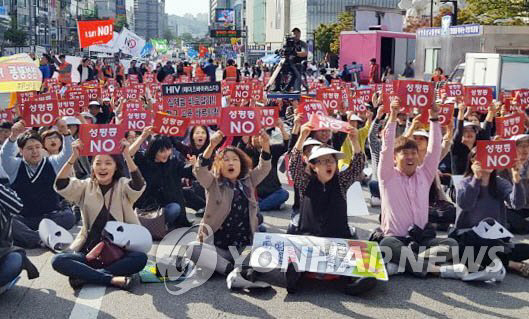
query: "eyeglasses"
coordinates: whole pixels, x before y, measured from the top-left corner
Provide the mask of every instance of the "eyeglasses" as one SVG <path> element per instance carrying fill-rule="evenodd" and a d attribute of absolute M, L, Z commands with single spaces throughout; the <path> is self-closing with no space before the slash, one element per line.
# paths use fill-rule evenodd
<path fill-rule="evenodd" d="M 317 160 L 316 163 L 319 164 L 323 165 L 334 164 L 336 163 L 336 160 L 334 159 L 320 159 L 322 160 Z"/>

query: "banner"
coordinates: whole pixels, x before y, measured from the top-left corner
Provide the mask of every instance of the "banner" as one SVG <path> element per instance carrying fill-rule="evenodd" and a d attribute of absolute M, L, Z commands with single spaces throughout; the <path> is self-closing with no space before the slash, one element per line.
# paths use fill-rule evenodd
<path fill-rule="evenodd" d="M 455 98 L 462 97 L 463 95 L 464 89 L 462 84 L 460 83 L 446 83 L 440 91 L 445 93 L 447 98 Z"/>
<path fill-rule="evenodd" d="M 471 86 L 473 87 L 464 87 L 464 102 L 467 107 L 471 107 L 475 111 L 485 114 L 488 112 L 488 107 L 492 104 L 493 98 L 493 89 L 490 87 L 481 87 L 475 86 L 477 87 Z"/>
<path fill-rule="evenodd" d="M 168 50 L 168 44 L 166 39 L 162 39 L 152 38 L 150 41 L 155 51 L 160 54 L 166 54 Z"/>
<path fill-rule="evenodd" d="M 143 49 L 146 43 L 144 39 L 124 27 L 122 30 L 116 43 L 116 49 L 121 51 L 122 53 L 130 55 L 134 57 L 140 57 Z"/>
<path fill-rule="evenodd" d="M 328 115 L 327 110 L 323 104 L 320 100 L 310 99 L 303 102 L 298 105 L 298 112 L 304 115 L 301 120 L 303 124 L 309 121 L 311 115 L 316 114 L 323 116 L 327 116 Z"/>
<path fill-rule="evenodd" d="M 371 277 L 383 281 L 389 281 L 380 248 L 376 242 L 311 236 L 268 233 L 261 233 L 255 232 L 250 260 L 250 266 L 258 271 L 264 271 L 274 269 L 281 269 L 285 272 L 290 262 L 296 264 L 298 271 L 354 277 Z"/>
<path fill-rule="evenodd" d="M 92 45 L 96 45 L 105 44 L 112 40 L 114 34 L 113 29 L 114 19 L 108 20 L 95 20 L 77 21 L 77 25 L 79 42 L 80 48 L 84 48 L 88 47 Z"/>
<path fill-rule="evenodd" d="M 122 122 L 124 128 L 128 131 L 143 131 L 147 127 L 152 125 L 152 110 L 144 110 L 142 109 L 140 110 L 128 112 L 124 112 Z"/>
<path fill-rule="evenodd" d="M 117 41 L 119 37 L 119 33 L 114 31 L 112 39 L 108 42 L 103 44 L 89 46 L 89 50 L 92 52 L 111 53 L 111 54 L 116 53 L 118 52 L 118 48 L 116 46 Z"/>
<path fill-rule="evenodd" d="M 277 108 L 271 107 L 267 107 L 265 108 L 261 108 L 262 112 L 261 125 L 264 128 L 271 128 L 275 127 L 276 124 L 279 119 L 279 111 Z"/>
<path fill-rule="evenodd" d="M 221 120 L 219 124 L 219 129 L 223 132 L 225 136 L 253 136 L 259 134 L 261 127 L 261 110 L 257 108 L 241 107 L 229 107 L 225 108 L 222 108 L 221 115 Z"/>
<path fill-rule="evenodd" d="M 317 94 L 317 99 L 321 100 L 328 112 L 334 111 L 338 111 L 343 109 L 343 98 L 342 93 L 340 89 L 332 88 L 321 88 L 323 89 L 318 89 Z"/>
<path fill-rule="evenodd" d="M 79 132 L 79 140 L 83 143 L 83 147 L 80 151 L 80 156 L 94 156 L 100 154 L 120 154 L 122 149 L 120 142 L 124 137 L 125 132 L 121 125 L 109 124 L 81 124 Z"/>
<path fill-rule="evenodd" d="M 322 116 L 318 114 L 313 114 L 311 118 L 311 122 L 313 126 L 313 131 L 323 130 L 327 130 L 338 131 L 348 133 L 352 126 L 347 122 L 345 122 L 329 116 Z"/>
<path fill-rule="evenodd" d="M 23 118 L 25 122 L 28 127 L 35 127 L 50 126 L 54 125 L 56 120 L 58 117 L 58 109 L 57 100 L 49 100 L 51 101 L 39 102 L 34 102 L 32 101 L 27 103 L 24 108 Z"/>
<path fill-rule="evenodd" d="M 521 113 L 517 113 L 502 117 L 496 117 L 495 122 L 496 120 L 496 134 L 504 138 L 509 138 L 513 136 L 525 133 L 524 120 L 524 115 Z"/>
<path fill-rule="evenodd" d="M 441 126 L 445 126 L 449 125 L 452 120 L 454 112 L 454 107 L 456 106 L 452 103 L 446 103 L 440 106 L 439 115 L 439 122 Z"/>
<path fill-rule="evenodd" d="M 26 53 L 4 57 L 0 57 L 0 93 L 6 93 L 30 91 L 40 91 L 42 80 L 42 74 L 39 69 L 37 64 Z"/>
<path fill-rule="evenodd" d="M 161 135 L 174 136 L 185 136 L 185 134 L 190 122 L 190 118 L 181 118 L 165 113 L 157 112 L 154 117 L 154 132 L 155 132 Z"/>
<path fill-rule="evenodd" d="M 220 117 L 220 111 L 222 100 L 221 86 L 220 82 L 210 82 L 208 83 L 186 83 L 162 85 L 162 95 L 164 110 L 175 112 L 177 116 L 191 119 L 191 125 L 215 125 Z"/>
<path fill-rule="evenodd" d="M 509 140 L 503 141 L 477 140 L 477 159 L 481 164 L 482 169 L 501 169 L 499 170 L 510 168 L 514 166 L 514 163 L 517 156 L 516 151 L 516 145 L 515 141 Z"/>

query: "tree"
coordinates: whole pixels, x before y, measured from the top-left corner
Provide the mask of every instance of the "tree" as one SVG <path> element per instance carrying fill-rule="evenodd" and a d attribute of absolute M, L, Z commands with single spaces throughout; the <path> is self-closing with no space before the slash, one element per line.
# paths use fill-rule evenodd
<path fill-rule="evenodd" d="M 331 52 L 331 44 L 333 40 L 334 34 L 333 29 L 334 31 L 335 24 L 321 24 L 314 30 L 315 46 L 316 48 L 325 54 Z"/>
<path fill-rule="evenodd" d="M 163 37 L 165 40 L 166 38 L 168 42 L 170 42 L 175 39 L 175 38 L 172 33 L 170 29 L 166 29 L 164 32 Z"/>
<path fill-rule="evenodd" d="M 124 28 L 122 27 L 129 28 L 129 26 L 126 19 L 126 16 L 121 15 L 115 20 L 114 25 L 114 30 L 117 32 L 119 32 Z"/>
<path fill-rule="evenodd" d="M 352 31 L 354 23 L 354 17 L 352 13 L 353 12 L 345 11 L 340 13 L 338 17 L 338 22 L 334 26 L 333 30 L 334 38 L 330 46 L 331 52 L 339 54 L 340 48 L 340 33 L 343 31 Z"/>
<path fill-rule="evenodd" d="M 526 0 L 467 0 L 467 5 L 458 13 L 458 22 L 462 24 L 476 23 L 484 25 L 525 25 L 529 24 L 529 9 Z"/>
<path fill-rule="evenodd" d="M 184 33 L 181 35 L 181 39 L 186 43 L 189 43 L 194 42 L 195 39 L 193 37 L 190 33 Z"/>
<path fill-rule="evenodd" d="M 9 28 L 4 34 L 4 39 L 8 41 L 14 45 L 15 46 L 25 46 L 26 42 L 27 34 L 25 31 L 17 29 Z"/>

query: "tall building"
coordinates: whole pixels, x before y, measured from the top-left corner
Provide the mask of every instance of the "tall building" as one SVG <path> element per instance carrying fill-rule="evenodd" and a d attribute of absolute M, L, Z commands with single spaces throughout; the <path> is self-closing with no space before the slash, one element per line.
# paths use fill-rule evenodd
<path fill-rule="evenodd" d="M 215 11 L 216 9 L 227 8 L 232 8 L 232 4 L 233 0 L 211 0 L 209 1 L 210 5 L 209 15 L 210 19 L 210 23 L 212 26 L 215 22 Z"/>
<path fill-rule="evenodd" d="M 285 35 L 290 34 L 290 0 L 266 0 L 266 15 L 265 19 L 266 27 L 266 43 L 270 45 L 274 49 L 280 48 L 283 44 Z"/>
<path fill-rule="evenodd" d="M 116 0 L 95 0 L 95 5 L 97 9 L 97 13 L 99 18 L 103 19 L 110 18 L 116 18 L 116 14 L 117 14 L 116 10 L 117 2 Z"/>
<path fill-rule="evenodd" d="M 246 18 L 248 30 L 247 32 L 248 40 L 249 45 L 258 45 L 265 44 L 266 40 L 266 12 L 267 0 L 246 0 Z"/>
<path fill-rule="evenodd" d="M 163 28 L 167 25 L 165 12 L 164 1 L 156 0 L 134 0 L 134 32 L 147 40 L 153 38 L 157 38 L 162 37 L 165 30 Z"/>

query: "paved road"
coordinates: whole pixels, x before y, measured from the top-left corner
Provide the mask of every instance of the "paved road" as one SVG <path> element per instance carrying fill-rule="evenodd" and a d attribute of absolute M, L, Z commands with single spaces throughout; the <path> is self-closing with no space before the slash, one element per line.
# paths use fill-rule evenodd
<path fill-rule="evenodd" d="M 45 250 L 34 250 L 27 252 L 40 271 L 41 275 L 37 280 L 29 281 L 23 276 L 18 285 L 0 298 L 0 318 L 101 318 L 241 318 L 245 317 L 268 318 L 477 318 L 529 318 L 529 280 L 509 273 L 504 282 L 498 285 L 478 284 L 469 284 L 457 281 L 433 278 L 419 279 L 406 276 L 392 277 L 389 282 L 379 284 L 375 290 L 361 297 L 352 297 L 343 294 L 329 283 L 317 281 L 303 283 L 300 293 L 293 295 L 287 295 L 279 273 L 274 272 L 266 275 L 265 279 L 273 284 L 272 289 L 259 292 L 231 292 L 227 290 L 224 277 L 214 276 L 205 284 L 180 296 L 171 296 L 161 284 L 136 285 L 130 293 L 111 288 L 87 287 L 76 293 L 69 287 L 67 279 L 55 273 L 49 264 L 53 254 Z M 270 232 L 285 232 L 290 213 L 286 209 L 265 214 L 265 222 Z M 357 228 L 361 238 L 366 238 L 370 229 L 374 228 L 378 220 L 378 210 L 370 208 L 372 215 L 365 217 L 355 217 L 350 220 Z M 529 236 L 522 240 L 529 243 Z"/>

